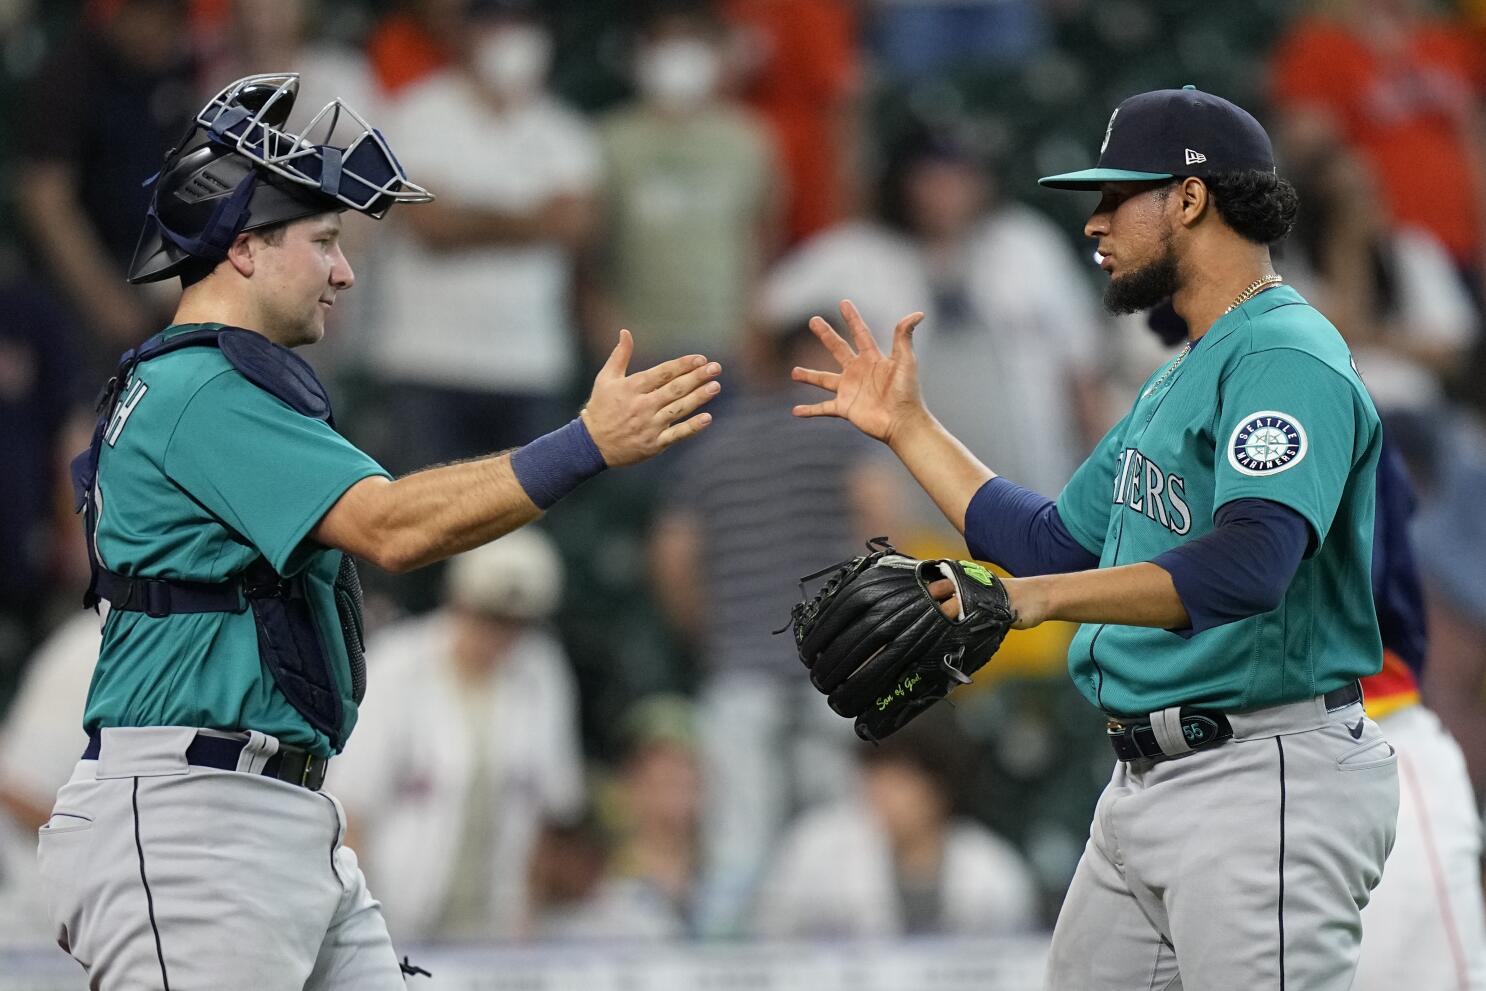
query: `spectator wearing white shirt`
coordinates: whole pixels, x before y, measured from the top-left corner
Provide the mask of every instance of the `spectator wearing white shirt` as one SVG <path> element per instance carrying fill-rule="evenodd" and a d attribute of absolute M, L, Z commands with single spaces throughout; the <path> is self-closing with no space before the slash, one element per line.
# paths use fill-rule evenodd
<path fill-rule="evenodd" d="M 371 370 L 384 386 L 378 405 L 406 444 L 388 440 L 385 459 L 398 470 L 514 445 L 550 428 L 566 416 L 560 403 L 576 372 L 579 347 L 571 311 L 574 259 L 592 232 L 601 155 L 587 121 L 558 102 L 546 89 L 552 39 L 530 0 L 471 0 L 452 43 L 459 55 L 457 63 L 409 87 L 393 109 L 387 130 L 408 169 L 425 176 L 439 197 L 421 216 L 401 218 L 402 234 L 388 249 L 382 317 L 368 353 Z"/>
<path fill-rule="evenodd" d="M 820 299 L 852 299 L 872 326 L 890 327 L 915 308 L 928 315 L 915 335 L 923 391 L 934 401 L 936 416 L 972 450 L 991 452 L 1005 476 L 1038 491 L 1057 491 L 1106 427 L 1099 380 L 1107 344 L 1096 297 L 1065 238 L 1051 223 L 1028 207 L 996 201 L 985 169 L 968 149 L 944 135 L 926 134 L 908 142 L 891 158 L 883 180 L 877 218 L 857 218 L 817 235 L 780 261 L 766 277 L 762 299 L 766 313 L 784 314 Z M 924 501 L 925 517 L 937 520 L 937 511 Z"/>
<path fill-rule="evenodd" d="M 806 813 L 784 837 L 776 860 L 764 881 L 757 900 L 756 932 L 763 937 L 800 939 L 885 939 L 913 935 L 993 936 L 1033 930 L 1038 924 L 1036 890 L 1030 871 L 1014 846 L 977 822 L 953 816 L 957 771 L 968 745 L 948 732 L 945 719 L 925 716 L 879 746 L 861 749 L 865 783 L 859 798 Z"/>
<path fill-rule="evenodd" d="M 697 729 L 706 782 L 704 841 L 707 878 L 697 912 L 699 929 L 709 935 L 734 935 L 746 919 L 747 901 L 786 821 L 797 809 L 839 797 L 853 786 L 855 769 L 849 750 L 857 739 L 804 678 L 792 641 L 772 634 L 798 600 L 798 579 L 827 563 L 858 555 L 867 536 L 898 533 L 895 497 L 900 488 L 897 475 L 875 445 L 833 423 L 820 430 L 803 430 L 791 407 L 807 398 L 789 377 L 791 366 L 818 367 L 829 357 L 806 323 L 814 306 L 786 320 L 753 328 L 732 403 L 701 444 L 676 461 L 651 537 L 654 591 L 671 624 L 695 651 L 700 671 Z"/>
<path fill-rule="evenodd" d="M 317 0 L 232 0 L 228 14 L 202 46 L 204 97 L 219 92 L 226 83 L 251 74 L 287 70 L 300 74 L 300 85 L 291 124 L 307 125 L 311 116 L 337 97 L 369 119 L 380 120 L 380 95 L 364 55 L 352 47 L 328 41 L 321 29 L 327 19 L 326 4 Z"/>
<path fill-rule="evenodd" d="M 532 935 L 550 941 L 622 940 L 631 942 L 670 941 L 698 935 L 701 888 L 705 882 L 700 828 L 703 804 L 703 780 L 691 705 L 679 696 L 654 695 L 635 703 L 623 719 L 623 756 L 602 805 L 609 810 L 611 838 L 601 846 L 590 824 L 552 824 L 545 830 L 533 863 L 533 887 L 543 895 L 533 914 Z"/>
<path fill-rule="evenodd" d="M 296 131 L 307 129 L 313 117 L 337 97 L 369 120 L 383 120 L 381 94 L 365 56 L 357 48 L 331 40 L 323 29 L 333 21 L 323 0 L 232 0 L 226 14 L 202 40 L 202 100 L 211 97 L 232 81 L 258 72 L 288 70 L 299 74 L 299 90 L 288 124 Z M 385 241 L 372 235 L 379 224 L 371 218 L 350 210 L 343 212 L 340 242 L 347 255 L 356 259 L 357 293 L 342 294 L 326 319 L 329 330 L 322 351 L 308 358 L 323 378 L 355 363 L 359 334 L 337 333 L 337 328 L 361 328 L 374 323 L 383 282 L 382 271 Z M 320 132 L 330 120 L 322 118 Z"/>
<path fill-rule="evenodd" d="M 28 662 L 25 677 L 0 730 L 0 946 L 30 941 L 44 945 L 54 938 L 36 862 L 36 830 L 48 820 L 57 790 L 67 781 L 88 739 L 82 729 L 83 708 L 101 642 L 100 618 L 92 612 L 78 612 L 50 635 Z"/>
<path fill-rule="evenodd" d="M 775 149 L 765 124 L 727 94 L 726 29 L 713 0 L 654 0 L 640 19 L 632 61 L 637 99 L 610 112 L 599 124 L 607 171 L 604 201 L 605 238 L 586 302 L 592 342 L 615 324 L 637 328 L 637 363 L 644 355 L 696 350 L 723 358 L 740 355 L 752 291 L 780 235 L 783 203 Z"/>
<path fill-rule="evenodd" d="M 522 935 L 528 858 L 542 822 L 577 814 L 584 797 L 575 690 L 566 654 L 543 625 L 558 603 L 562 581 L 557 552 L 540 532 L 525 528 L 458 557 L 449 569 L 447 605 L 426 616 L 381 630 L 368 654 L 368 690 L 359 715 L 356 746 L 332 762 L 329 785 L 345 804 L 366 874 L 385 899 L 388 926 L 396 939 L 511 939 Z"/>

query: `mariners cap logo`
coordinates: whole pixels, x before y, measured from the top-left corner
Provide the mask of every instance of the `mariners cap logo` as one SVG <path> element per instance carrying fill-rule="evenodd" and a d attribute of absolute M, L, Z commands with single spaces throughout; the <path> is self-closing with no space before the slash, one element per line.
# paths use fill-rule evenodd
<path fill-rule="evenodd" d="M 1289 414 L 1276 411 L 1259 411 L 1244 417 L 1234 431 L 1227 446 L 1229 464 L 1244 475 L 1259 476 L 1275 474 L 1293 467 L 1303 460 L 1308 450 L 1308 441 L 1305 431 L 1297 419 Z"/>
<path fill-rule="evenodd" d="M 1103 155 L 1107 148 L 1112 134 L 1112 130 L 1120 108 L 1116 107 L 1109 119 L 1103 141 L 1100 148 L 1100 155 Z"/>

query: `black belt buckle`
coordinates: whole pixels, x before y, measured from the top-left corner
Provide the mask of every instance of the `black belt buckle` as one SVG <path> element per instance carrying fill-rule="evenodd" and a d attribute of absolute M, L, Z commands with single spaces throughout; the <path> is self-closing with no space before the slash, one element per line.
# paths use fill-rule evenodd
<path fill-rule="evenodd" d="M 142 592 L 144 611 L 149 617 L 157 619 L 171 615 L 171 591 L 167 583 L 152 579 L 135 579 L 134 589 Z"/>
<path fill-rule="evenodd" d="M 1111 718 L 1106 724 L 1106 734 L 1111 746 L 1120 761 L 1129 761 L 1143 758 L 1152 759 L 1164 756 L 1156 743 L 1148 725 L 1142 726 L 1134 721 Z M 1137 730 L 1144 728 L 1150 741 L 1143 741 L 1137 734 Z M 1148 742 L 1150 751 L 1142 746 L 1142 742 Z"/>
<path fill-rule="evenodd" d="M 171 615 L 171 591 L 168 582 L 156 579 L 133 577 L 123 577 L 119 583 L 110 582 L 107 590 L 113 594 L 105 594 L 103 598 L 109 598 L 112 607 L 121 611 L 139 611 L 156 620 Z M 122 596 L 117 595 L 118 584 L 122 584 L 124 589 Z"/>
<path fill-rule="evenodd" d="M 319 791 L 323 785 L 328 765 L 328 760 L 312 754 L 306 754 L 303 772 L 300 777 L 299 785 L 313 791 Z"/>
<path fill-rule="evenodd" d="M 319 791 L 323 785 L 329 760 L 308 752 L 295 749 L 286 751 L 282 750 L 265 765 L 263 773 L 278 780 L 314 791 Z"/>
<path fill-rule="evenodd" d="M 279 779 L 315 791 L 320 790 L 326 774 L 327 760 L 308 752 L 300 752 L 293 755 L 292 759 L 286 759 L 280 767 Z"/>

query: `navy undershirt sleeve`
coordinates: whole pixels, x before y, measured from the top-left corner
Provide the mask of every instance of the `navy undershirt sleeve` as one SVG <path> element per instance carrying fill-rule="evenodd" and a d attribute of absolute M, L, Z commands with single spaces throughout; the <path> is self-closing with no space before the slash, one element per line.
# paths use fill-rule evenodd
<path fill-rule="evenodd" d="M 1080 571 L 1096 568 L 1100 560 L 1077 542 L 1060 517 L 1054 501 L 999 476 L 987 481 L 975 494 L 966 510 L 964 534 L 970 554 L 976 559 L 995 563 L 1014 576 L 1024 576 Z"/>
<path fill-rule="evenodd" d="M 1238 499 L 1219 507 L 1213 531 L 1158 556 L 1152 561 L 1170 573 L 1190 620 L 1187 629 L 1171 631 L 1185 637 L 1277 608 L 1311 542 L 1310 528 L 1303 517 L 1288 506 L 1262 499 Z M 982 485 L 967 508 L 964 533 L 972 557 L 995 563 L 1015 576 L 1073 572 L 1097 567 L 1099 559 L 1077 542 L 1059 516 L 1055 502 L 999 476 Z"/>
<path fill-rule="evenodd" d="M 1251 498 L 1234 500 L 1222 505 L 1214 515 L 1215 530 L 1156 556 L 1151 562 L 1168 571 L 1190 620 L 1188 628 L 1170 631 L 1184 637 L 1278 608 L 1310 543 L 1310 526 L 1297 511 L 1273 501 Z"/>

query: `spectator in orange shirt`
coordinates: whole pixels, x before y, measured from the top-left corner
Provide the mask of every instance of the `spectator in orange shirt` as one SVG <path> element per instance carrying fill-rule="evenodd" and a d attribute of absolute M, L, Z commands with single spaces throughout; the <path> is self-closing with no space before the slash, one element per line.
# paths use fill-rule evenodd
<path fill-rule="evenodd" d="M 1462 271 L 1480 271 L 1483 226 L 1486 222 L 1486 176 L 1478 149 L 1482 134 L 1481 98 L 1486 89 L 1486 62 L 1463 21 L 1426 16 L 1421 0 L 1343 0 L 1329 5 L 1333 12 L 1301 18 L 1281 41 L 1273 58 L 1271 83 L 1276 104 L 1288 115 L 1292 146 L 1297 156 L 1307 154 L 1295 141 L 1323 144 L 1338 137 L 1359 149 L 1376 170 L 1390 212 L 1400 224 L 1422 227 L 1440 239 Z"/>
<path fill-rule="evenodd" d="M 850 0 L 728 0 L 721 9 L 735 33 L 742 74 L 742 98 L 769 124 L 788 183 L 787 240 L 792 244 L 844 218 L 849 206 L 861 125 L 861 74 L 856 5 Z"/>
<path fill-rule="evenodd" d="M 378 23 L 367 42 L 367 53 L 376 79 L 384 95 L 394 96 L 407 86 L 451 64 L 454 59 L 454 42 L 468 0 L 408 0 Z"/>

